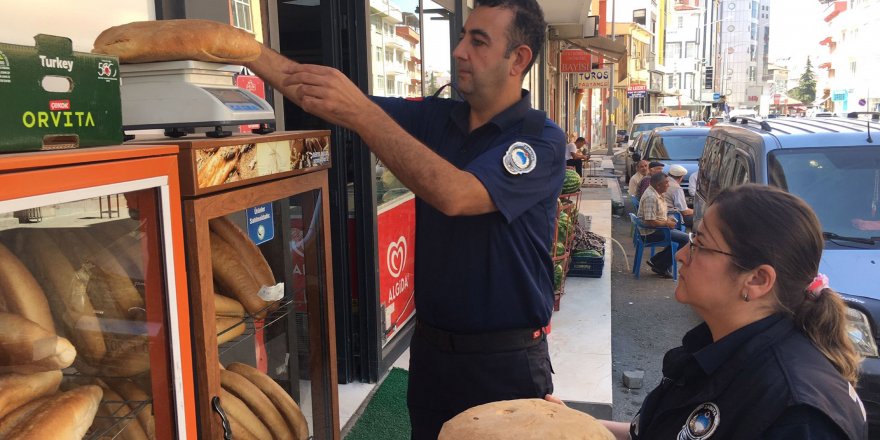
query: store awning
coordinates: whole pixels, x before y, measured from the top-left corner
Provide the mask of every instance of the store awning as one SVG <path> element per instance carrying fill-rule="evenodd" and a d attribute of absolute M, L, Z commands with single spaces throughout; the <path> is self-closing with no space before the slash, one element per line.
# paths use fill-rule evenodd
<path fill-rule="evenodd" d="M 829 22 L 832 20 L 842 12 L 847 10 L 847 1 L 837 1 L 831 9 L 828 15 L 824 19 L 825 22 Z"/>
<path fill-rule="evenodd" d="M 566 41 L 594 55 L 600 56 L 608 60 L 616 62 L 622 59 L 626 56 L 626 46 L 622 38 L 615 40 L 606 37 L 596 36 L 598 37 L 567 39 Z"/>
<path fill-rule="evenodd" d="M 565 41 L 574 46 L 591 54 L 616 62 L 626 56 L 626 46 L 623 38 L 613 40 L 607 37 L 599 36 L 594 36 L 584 37 L 586 30 L 583 25 L 575 24 L 566 24 L 562 25 L 551 25 L 548 34 L 548 39 L 555 41 Z"/>
<path fill-rule="evenodd" d="M 665 96 L 661 98 L 661 105 L 668 108 L 687 107 L 700 107 L 710 105 L 710 103 L 705 103 L 694 100 L 688 96 Z"/>

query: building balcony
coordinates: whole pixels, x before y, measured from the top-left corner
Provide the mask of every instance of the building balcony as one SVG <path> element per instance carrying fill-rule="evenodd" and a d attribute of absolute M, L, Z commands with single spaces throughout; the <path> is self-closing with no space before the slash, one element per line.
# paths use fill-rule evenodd
<path fill-rule="evenodd" d="M 371 12 L 376 13 L 380 13 L 393 19 L 397 22 L 403 22 L 402 14 L 398 6 L 393 1 L 385 0 L 370 0 L 370 4 Z"/>
<path fill-rule="evenodd" d="M 837 1 L 831 4 L 827 10 L 828 12 L 824 19 L 825 22 L 830 22 L 841 13 L 847 10 L 847 1 Z"/>
<path fill-rule="evenodd" d="M 396 26 L 395 31 L 398 36 L 405 39 L 414 44 L 418 44 L 420 41 L 420 36 L 418 32 L 414 28 L 410 26 Z"/>

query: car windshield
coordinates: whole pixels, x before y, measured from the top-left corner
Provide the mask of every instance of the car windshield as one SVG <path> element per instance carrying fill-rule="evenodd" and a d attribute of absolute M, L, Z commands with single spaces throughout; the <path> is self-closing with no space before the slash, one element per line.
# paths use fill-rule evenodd
<path fill-rule="evenodd" d="M 654 136 L 646 155 L 645 160 L 699 160 L 702 154 L 707 135 L 702 135 L 690 135 L 686 136 L 674 135 Z"/>
<path fill-rule="evenodd" d="M 648 132 L 656 128 L 661 127 L 670 126 L 674 125 L 674 122 L 671 121 L 667 122 L 640 123 L 632 125 L 632 132 L 629 138 L 633 139 L 639 134 L 644 132 Z"/>
<path fill-rule="evenodd" d="M 847 237 L 874 238 L 880 237 L 880 174 L 880 150 L 875 146 L 819 148 L 777 150 L 770 153 L 768 160 L 769 183 L 775 185 L 801 197 L 814 209 L 820 220 L 824 231 Z"/>

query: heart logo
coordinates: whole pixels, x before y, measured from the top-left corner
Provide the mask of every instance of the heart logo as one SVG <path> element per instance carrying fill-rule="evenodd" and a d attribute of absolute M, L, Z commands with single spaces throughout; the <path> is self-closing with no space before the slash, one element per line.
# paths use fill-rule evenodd
<path fill-rule="evenodd" d="M 386 262 L 390 275 L 395 278 L 399 277 L 405 266 L 407 250 L 406 240 L 404 236 L 400 236 L 396 242 L 389 244 L 389 245 L 386 257 Z"/>

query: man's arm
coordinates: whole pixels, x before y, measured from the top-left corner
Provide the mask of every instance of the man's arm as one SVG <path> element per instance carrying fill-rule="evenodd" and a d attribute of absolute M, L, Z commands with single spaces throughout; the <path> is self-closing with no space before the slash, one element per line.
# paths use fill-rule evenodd
<path fill-rule="evenodd" d="M 245 65 L 304 110 L 331 123 L 343 126 L 357 132 L 373 152 L 394 175 L 416 195 L 435 208 L 449 216 L 481 214 L 498 211 L 484 185 L 475 176 L 452 165 L 409 134 L 378 106 L 362 93 L 360 89 L 339 71 L 330 67 L 299 64 L 264 46 L 259 59 Z"/>

